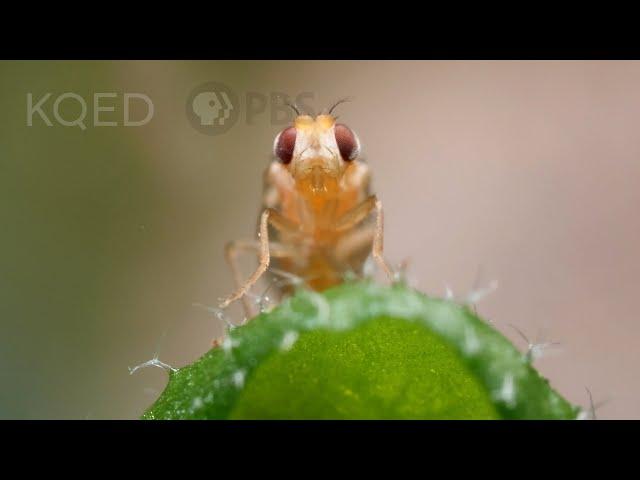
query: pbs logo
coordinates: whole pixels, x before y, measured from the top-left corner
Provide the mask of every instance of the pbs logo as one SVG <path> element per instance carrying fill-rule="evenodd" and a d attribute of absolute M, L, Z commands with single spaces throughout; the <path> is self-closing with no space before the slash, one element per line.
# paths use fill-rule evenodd
<path fill-rule="evenodd" d="M 191 92 L 186 105 L 187 116 L 192 126 L 201 133 L 209 135 L 217 135 L 227 132 L 237 122 L 239 115 L 239 105 L 238 98 L 234 91 L 227 86 L 218 82 L 208 82 L 197 87 Z"/>

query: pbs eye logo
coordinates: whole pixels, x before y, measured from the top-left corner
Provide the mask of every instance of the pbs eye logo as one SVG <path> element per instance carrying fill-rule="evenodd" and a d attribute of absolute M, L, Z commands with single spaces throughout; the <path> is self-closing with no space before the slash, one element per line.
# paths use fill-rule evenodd
<path fill-rule="evenodd" d="M 209 135 L 217 135 L 227 132 L 237 122 L 239 115 L 239 106 L 238 97 L 232 89 L 225 85 L 218 82 L 208 82 L 195 88 L 191 93 L 186 104 L 186 108 L 187 116 L 192 126 L 201 133 Z"/>

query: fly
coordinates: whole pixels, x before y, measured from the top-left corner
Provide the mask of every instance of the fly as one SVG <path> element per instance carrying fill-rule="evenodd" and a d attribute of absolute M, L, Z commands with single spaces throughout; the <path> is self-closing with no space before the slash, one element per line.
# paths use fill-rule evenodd
<path fill-rule="evenodd" d="M 233 273 L 236 290 L 221 301 L 220 308 L 225 308 L 235 301 L 242 299 L 248 319 L 255 315 L 255 306 L 248 300 L 247 293 L 269 268 L 294 278 L 302 278 L 311 289 L 321 291 L 342 282 L 348 272 L 361 275 L 366 260 L 370 254 L 389 278 L 393 279 L 393 272 L 383 257 L 383 210 L 380 200 L 370 193 L 370 171 L 368 166 L 359 159 L 360 142 L 355 132 L 343 123 L 338 123 L 333 111 L 343 100 L 327 111 L 314 117 L 300 113 L 295 105 L 291 105 L 297 115 L 293 124 L 280 132 L 275 138 L 273 148 L 274 158 L 264 175 L 263 209 L 259 219 L 257 240 L 228 242 L 225 249 L 225 256 Z M 247 280 L 243 280 L 238 263 L 238 253 L 252 252 L 258 256 L 259 266 Z"/>

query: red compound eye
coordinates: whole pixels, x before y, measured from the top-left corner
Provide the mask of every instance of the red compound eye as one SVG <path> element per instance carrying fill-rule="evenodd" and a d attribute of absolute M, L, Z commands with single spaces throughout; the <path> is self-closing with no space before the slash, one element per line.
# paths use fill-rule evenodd
<path fill-rule="evenodd" d="M 282 163 L 287 164 L 291 162 L 294 150 L 296 139 L 296 129 L 293 127 L 288 127 L 278 134 L 274 142 L 274 155 L 278 157 Z"/>
<path fill-rule="evenodd" d="M 335 124 L 335 139 L 341 156 L 344 161 L 349 161 L 353 160 L 358 156 L 360 148 L 359 142 L 357 136 L 350 128 L 343 124 Z"/>

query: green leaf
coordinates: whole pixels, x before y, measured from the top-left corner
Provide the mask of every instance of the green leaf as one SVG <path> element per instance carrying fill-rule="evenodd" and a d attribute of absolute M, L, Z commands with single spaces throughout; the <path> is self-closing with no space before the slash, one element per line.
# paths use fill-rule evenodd
<path fill-rule="evenodd" d="M 501 334 L 465 307 L 445 300 L 431 298 L 401 285 L 386 287 L 370 283 L 343 284 L 322 294 L 302 290 L 269 313 L 261 314 L 245 325 L 231 330 L 222 346 L 211 350 L 194 363 L 171 373 L 168 385 L 156 402 L 142 416 L 146 419 L 290 419 L 575 419 L 579 410 L 557 394 L 519 351 Z"/>

